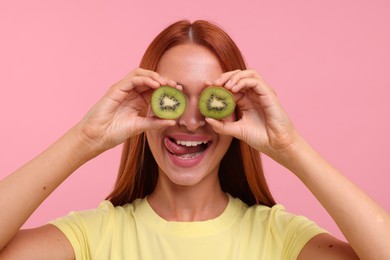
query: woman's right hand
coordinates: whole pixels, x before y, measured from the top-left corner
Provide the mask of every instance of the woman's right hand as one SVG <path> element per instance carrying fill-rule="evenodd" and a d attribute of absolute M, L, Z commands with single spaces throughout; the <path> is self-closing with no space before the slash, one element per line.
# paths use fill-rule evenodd
<path fill-rule="evenodd" d="M 151 92 L 155 89 L 162 85 L 169 85 L 176 88 L 177 83 L 171 80 L 164 79 L 157 73 L 153 71 L 137 68 L 128 74 L 121 80 L 110 88 L 104 96 L 92 108 L 78 125 L 79 135 L 82 141 L 98 152 L 102 152 L 118 145 L 133 136 L 141 133 L 147 130 L 160 128 L 166 126 L 171 126 L 177 123 L 173 120 L 164 120 L 153 117 L 145 117 L 139 114 L 148 106 Z"/>

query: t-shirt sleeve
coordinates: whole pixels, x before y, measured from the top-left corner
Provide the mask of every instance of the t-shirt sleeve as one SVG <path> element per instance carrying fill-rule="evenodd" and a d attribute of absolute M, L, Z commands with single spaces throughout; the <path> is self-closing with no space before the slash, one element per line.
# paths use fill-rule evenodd
<path fill-rule="evenodd" d="M 77 260 L 82 259 L 93 259 L 94 254 L 101 243 L 104 243 L 104 239 L 100 239 L 108 232 L 110 232 L 109 223 L 113 213 L 113 205 L 108 201 L 103 201 L 97 209 L 78 212 L 72 212 L 65 216 L 54 220 L 49 223 L 60 229 L 69 240 L 74 250 L 75 254 Z"/>
<path fill-rule="evenodd" d="M 327 233 L 327 231 L 319 227 L 317 224 L 305 217 L 292 214 L 285 211 L 284 207 L 280 205 L 276 205 L 271 209 L 271 213 L 273 225 L 272 224 L 274 230 L 278 235 L 282 244 L 283 252 L 283 259 L 296 259 L 303 248 L 308 241 L 315 236 L 322 233 Z"/>

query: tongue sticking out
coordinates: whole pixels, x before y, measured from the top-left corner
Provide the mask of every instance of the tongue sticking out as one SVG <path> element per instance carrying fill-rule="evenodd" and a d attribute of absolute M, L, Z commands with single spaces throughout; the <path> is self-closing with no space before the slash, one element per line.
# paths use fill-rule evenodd
<path fill-rule="evenodd" d="M 194 154 L 203 151 L 205 147 L 204 145 L 190 146 L 181 145 L 177 144 L 168 138 L 165 138 L 164 143 L 169 152 L 178 156 L 186 154 Z"/>

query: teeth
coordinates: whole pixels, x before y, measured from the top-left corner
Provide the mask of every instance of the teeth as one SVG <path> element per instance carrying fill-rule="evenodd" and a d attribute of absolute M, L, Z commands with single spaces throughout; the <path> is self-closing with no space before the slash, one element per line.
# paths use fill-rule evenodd
<path fill-rule="evenodd" d="M 178 157 L 182 159 L 193 159 L 199 157 L 202 153 L 203 152 L 199 152 L 195 153 L 187 154 L 179 155 L 175 155 Z"/>
<path fill-rule="evenodd" d="M 190 141 L 180 140 L 176 140 L 175 142 L 180 145 L 187 146 L 197 146 L 203 144 L 207 144 L 207 141 Z"/>

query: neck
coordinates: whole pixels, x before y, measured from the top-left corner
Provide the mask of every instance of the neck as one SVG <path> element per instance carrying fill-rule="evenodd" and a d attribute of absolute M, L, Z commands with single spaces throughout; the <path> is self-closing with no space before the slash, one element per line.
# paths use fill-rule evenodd
<path fill-rule="evenodd" d="M 169 221 L 180 221 L 184 222 L 197 221 L 203 221 L 215 218 L 222 214 L 228 203 L 228 197 L 221 189 L 219 182 L 218 177 L 212 182 L 199 183 L 199 184 L 192 186 L 184 186 L 176 185 L 160 175 L 155 189 L 152 194 L 149 195 L 148 200 L 149 203 L 155 212 L 161 217 Z"/>

